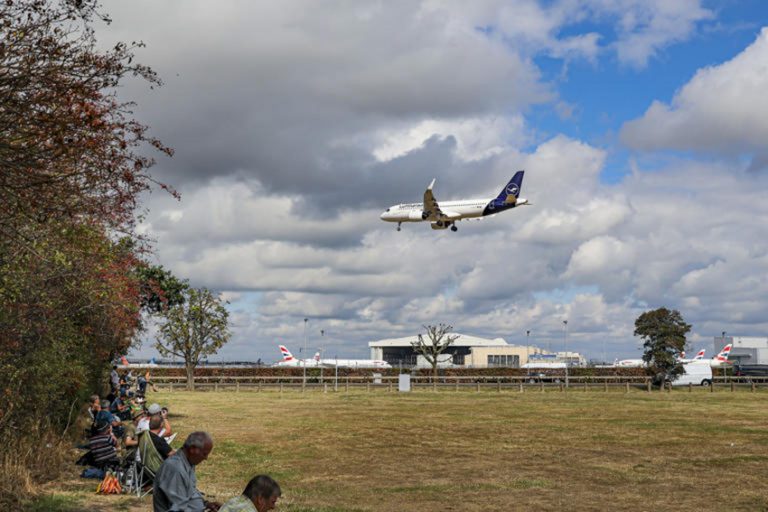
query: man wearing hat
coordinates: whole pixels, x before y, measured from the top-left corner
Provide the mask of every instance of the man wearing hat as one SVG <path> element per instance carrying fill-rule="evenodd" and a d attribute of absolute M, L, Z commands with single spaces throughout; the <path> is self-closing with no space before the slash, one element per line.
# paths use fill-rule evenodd
<path fill-rule="evenodd" d="M 89 440 L 88 444 L 91 462 L 93 466 L 100 468 L 119 463 L 117 456 L 117 440 L 112 433 L 112 429 L 110 424 L 106 422 L 96 422 L 93 427 L 93 434 Z"/>
<path fill-rule="evenodd" d="M 123 438 L 124 446 L 129 450 L 138 445 L 138 436 L 144 431 L 149 430 L 149 419 L 146 412 L 142 409 L 139 409 L 133 416 L 132 421 L 125 424 L 125 433 Z"/>

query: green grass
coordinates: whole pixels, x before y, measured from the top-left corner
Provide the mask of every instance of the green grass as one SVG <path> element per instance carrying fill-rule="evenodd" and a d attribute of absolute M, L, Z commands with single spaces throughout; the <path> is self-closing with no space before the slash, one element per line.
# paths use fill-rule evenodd
<path fill-rule="evenodd" d="M 285 493 L 278 508 L 289 511 L 322 512 L 552 510 L 767 510 L 768 432 L 764 427 L 768 393 L 740 391 L 650 393 L 618 391 L 477 392 L 464 390 L 405 394 L 357 391 L 346 393 L 255 392 L 163 393 L 149 398 L 169 406 L 178 444 L 192 430 L 208 430 L 216 442 L 209 460 L 198 467 L 198 484 L 203 491 L 221 501 L 240 493 L 249 477 L 267 472 L 280 482 Z M 94 496 L 91 487 L 72 479 L 56 484 L 71 497 L 36 510 L 87 510 L 112 504 L 130 511 L 151 510 L 150 500 Z"/>

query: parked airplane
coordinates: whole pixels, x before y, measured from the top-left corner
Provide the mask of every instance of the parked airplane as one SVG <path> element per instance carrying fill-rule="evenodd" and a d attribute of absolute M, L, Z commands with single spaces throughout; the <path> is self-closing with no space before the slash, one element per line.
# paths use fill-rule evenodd
<path fill-rule="evenodd" d="M 361 359 L 321 359 L 318 351 L 312 359 L 303 360 L 294 358 L 288 349 L 284 345 L 279 345 L 280 349 L 283 356 L 283 360 L 274 366 L 303 367 L 305 361 L 307 367 L 329 367 L 352 368 L 392 368 L 389 364 L 383 360 Z"/>
<path fill-rule="evenodd" d="M 381 214 L 380 218 L 385 221 L 398 223 L 397 230 L 400 231 L 402 222 L 415 222 L 430 221 L 432 229 L 444 229 L 449 228 L 453 231 L 457 231 L 456 222 L 463 219 L 477 219 L 493 215 L 515 207 L 530 204 L 527 199 L 519 198 L 524 174 L 522 170 L 516 173 L 496 198 L 461 200 L 438 203 L 433 194 L 432 189 L 435 183 L 434 178 L 424 193 L 423 203 L 414 203 L 393 205 Z"/>
<path fill-rule="evenodd" d="M 383 360 L 363 359 L 320 359 L 320 365 L 324 367 L 355 368 L 391 368 L 390 364 Z"/>
<path fill-rule="evenodd" d="M 318 367 L 320 354 L 317 352 L 312 359 L 296 359 L 285 346 L 279 344 L 279 348 L 284 359 L 272 365 L 278 367 Z"/>
<path fill-rule="evenodd" d="M 619 367 L 631 368 L 634 367 L 644 367 L 648 364 L 642 359 L 626 359 L 615 362 L 614 366 Z M 693 359 L 685 359 L 685 352 L 682 352 L 680 358 L 678 358 L 678 362 L 685 363 L 693 361 L 697 361 L 702 359 L 705 353 L 705 349 L 701 349 L 696 355 Z"/>

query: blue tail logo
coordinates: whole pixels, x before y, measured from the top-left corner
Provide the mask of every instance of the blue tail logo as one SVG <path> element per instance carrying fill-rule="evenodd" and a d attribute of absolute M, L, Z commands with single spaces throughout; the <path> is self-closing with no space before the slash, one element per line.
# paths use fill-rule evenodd
<path fill-rule="evenodd" d="M 524 173 L 522 169 L 516 173 L 496 198 L 496 202 L 500 202 L 510 204 L 514 204 L 519 196 L 521 190 Z"/>

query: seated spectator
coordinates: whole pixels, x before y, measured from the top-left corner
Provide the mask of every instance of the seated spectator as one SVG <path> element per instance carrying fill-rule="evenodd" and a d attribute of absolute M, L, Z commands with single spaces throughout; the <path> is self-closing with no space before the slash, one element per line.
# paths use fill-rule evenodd
<path fill-rule="evenodd" d="M 172 431 L 170 423 L 167 417 L 168 412 L 168 408 L 162 407 L 156 403 L 152 403 L 147 410 L 150 417 L 155 416 L 160 416 L 162 423 L 162 428 L 156 433 L 163 437 L 168 437 L 172 435 Z"/>
<path fill-rule="evenodd" d="M 114 434 L 119 437 L 123 437 L 124 430 L 120 419 L 112 414 L 110 411 L 110 404 L 108 400 L 101 400 L 101 410 L 97 413 L 94 421 L 94 425 L 98 423 L 107 423 L 112 426 Z"/>
<path fill-rule="evenodd" d="M 123 443 L 127 450 L 131 451 L 139 444 L 138 437 L 142 432 L 149 430 L 149 419 L 146 413 L 143 409 L 139 409 L 133 416 L 132 421 L 124 424 L 125 432 L 123 438 Z"/>
<path fill-rule="evenodd" d="M 277 501 L 281 494 L 281 490 L 279 484 L 269 476 L 263 475 L 257 475 L 249 481 L 245 489 L 241 495 L 231 499 L 225 503 L 219 510 L 219 512 L 266 512 L 274 509 Z"/>
<path fill-rule="evenodd" d="M 127 391 L 123 391 L 122 388 L 120 394 L 110 405 L 110 412 L 121 420 L 131 420 L 129 405 L 127 403 L 128 398 L 127 395 Z"/>
<path fill-rule="evenodd" d="M 120 464 L 117 455 L 117 449 L 118 443 L 116 437 L 113 435 L 111 425 L 105 422 L 100 422 L 95 424 L 93 429 L 94 433 L 89 440 L 89 458 L 91 465 L 101 469 L 110 466 Z"/>
<path fill-rule="evenodd" d="M 90 396 L 89 402 L 88 413 L 92 424 L 95 420 L 96 415 L 101 409 L 101 403 L 99 395 L 95 394 Z"/>
<path fill-rule="evenodd" d="M 149 431 L 150 437 L 156 449 L 163 459 L 164 460 L 176 453 L 159 433 L 162 428 L 162 421 L 159 415 L 155 415 L 149 418 Z"/>
<path fill-rule="evenodd" d="M 157 472 L 153 488 L 153 500 L 154 512 L 184 511 L 191 512 L 202 512 L 206 510 L 217 511 L 221 505 L 217 503 L 204 501 L 201 493 L 196 489 L 196 481 L 195 466 L 206 460 L 213 448 L 213 440 L 207 432 L 193 432 L 186 440 L 181 450 L 165 461 Z"/>

